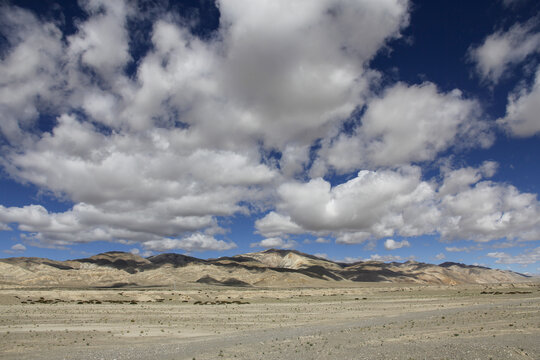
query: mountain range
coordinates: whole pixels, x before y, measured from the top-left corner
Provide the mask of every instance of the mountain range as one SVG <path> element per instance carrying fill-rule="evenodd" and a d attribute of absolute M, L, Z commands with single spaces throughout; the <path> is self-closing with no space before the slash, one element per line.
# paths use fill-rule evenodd
<path fill-rule="evenodd" d="M 402 263 L 393 262 L 365 261 L 350 263 L 337 262 L 292 250 L 269 249 L 264 251 L 214 259 L 202 259 L 175 253 L 165 253 L 145 258 L 138 255 L 124 252 L 108 252 L 81 259 L 62 261 L 31 257 L 19 257 L 0 259 L 0 284 L 17 286 L 90 287 L 165 286 L 200 283 L 225 286 L 268 287 L 320 286 L 346 285 L 355 282 L 395 282 L 451 285 L 472 283 L 476 284 L 522 282 L 531 280 L 528 276 L 514 272 L 449 262 L 437 265 L 410 261 Z"/>

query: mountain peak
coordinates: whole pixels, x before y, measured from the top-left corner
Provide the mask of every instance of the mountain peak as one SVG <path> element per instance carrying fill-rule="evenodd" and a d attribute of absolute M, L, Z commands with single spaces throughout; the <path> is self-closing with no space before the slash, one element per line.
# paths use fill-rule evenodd
<path fill-rule="evenodd" d="M 244 254 L 239 256 L 246 258 L 251 258 L 267 266 L 278 268 L 298 269 L 303 268 L 307 268 L 313 266 L 321 266 L 331 268 L 342 268 L 337 263 L 295 250 L 285 249 L 276 249 L 272 248 L 258 252 Z"/>

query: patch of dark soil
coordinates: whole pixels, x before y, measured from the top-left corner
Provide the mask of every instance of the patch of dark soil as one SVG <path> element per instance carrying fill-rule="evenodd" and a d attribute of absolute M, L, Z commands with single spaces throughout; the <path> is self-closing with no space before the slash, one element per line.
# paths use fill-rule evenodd
<path fill-rule="evenodd" d="M 56 263 L 44 261 L 43 264 L 46 265 L 62 270 L 73 270 L 73 267 L 67 265 Z"/>
<path fill-rule="evenodd" d="M 213 285 L 230 286 L 239 286 L 244 287 L 251 286 L 251 285 L 245 282 L 235 278 L 230 278 L 223 281 L 220 281 L 208 275 L 207 275 L 203 277 L 202 277 L 195 282 L 200 283 L 201 283 Z"/>

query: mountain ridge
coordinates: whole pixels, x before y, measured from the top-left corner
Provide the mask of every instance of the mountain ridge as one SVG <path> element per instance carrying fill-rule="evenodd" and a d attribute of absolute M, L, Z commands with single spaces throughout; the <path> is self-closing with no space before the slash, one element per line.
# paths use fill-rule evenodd
<path fill-rule="evenodd" d="M 102 253 L 85 258 L 62 261 L 34 257 L 30 258 L 18 257 L 0 259 L 0 274 L 7 274 L 0 277 L 0 284 L 6 284 L 26 286 L 112 286 L 120 283 L 141 286 L 165 286 L 178 283 L 195 284 L 199 283 L 224 286 L 329 286 L 339 283 L 370 282 L 396 282 L 451 285 L 467 283 L 498 283 L 522 282 L 530 280 L 528 276 L 514 272 L 458 263 L 446 262 L 437 265 L 413 261 L 401 262 L 361 261 L 350 263 L 338 262 L 293 250 L 268 249 L 262 251 L 209 259 L 201 259 L 184 254 L 164 253 L 145 258 L 136 254 L 126 252 L 114 251 Z"/>

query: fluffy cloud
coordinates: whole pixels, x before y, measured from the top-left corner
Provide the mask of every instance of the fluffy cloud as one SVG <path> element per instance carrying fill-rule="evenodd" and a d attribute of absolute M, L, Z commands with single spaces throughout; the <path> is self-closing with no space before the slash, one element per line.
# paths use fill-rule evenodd
<path fill-rule="evenodd" d="M 360 171 L 356 177 L 344 183 L 334 186 L 320 178 L 304 182 L 286 182 L 278 188 L 279 200 L 277 204 L 277 213 L 272 213 L 272 218 L 284 218 L 300 227 L 306 232 L 324 235 L 332 234 L 338 244 L 357 244 L 370 240 L 398 235 L 406 237 L 437 233 L 445 240 L 469 240 L 485 242 L 503 238 L 521 241 L 537 240 L 540 236 L 540 204 L 534 194 L 520 192 L 511 185 L 499 184 L 483 179 L 493 175 L 497 166 L 491 162 L 486 162 L 477 168 L 445 169 L 442 183 L 422 180 L 418 167 L 407 167 L 396 170 Z M 259 224 L 268 222 L 264 217 Z M 274 234 L 278 235 L 279 229 L 275 228 Z M 286 234 L 285 226 L 282 234 Z"/>
<path fill-rule="evenodd" d="M 181 249 L 189 252 L 194 251 L 205 251 L 209 250 L 220 251 L 228 250 L 238 247 L 235 243 L 218 240 L 211 236 L 199 233 L 195 233 L 181 239 L 169 239 L 171 238 L 147 241 L 142 244 L 146 249 L 153 251 L 161 251 L 159 252 Z"/>
<path fill-rule="evenodd" d="M 390 250 L 394 250 L 399 249 L 405 247 L 410 247 L 410 243 L 406 240 L 404 240 L 400 242 L 396 242 L 395 240 L 391 239 L 387 239 L 384 243 L 384 245 L 385 249 Z"/>
<path fill-rule="evenodd" d="M 141 130 L 158 123 L 169 123 L 176 119 L 169 119 L 171 114 L 181 113 L 181 122 L 190 126 L 195 140 L 206 145 L 229 149 L 263 144 L 267 148 L 277 148 L 288 154 L 283 158 L 295 161 L 305 155 L 305 149 L 315 139 L 324 135 L 328 128 L 347 117 L 362 99 L 373 73 L 364 69 L 367 63 L 388 40 L 400 36 L 399 32 L 408 22 L 407 1 L 393 0 L 382 2 L 329 0 L 317 2 L 301 1 L 292 7 L 285 1 L 259 1 L 256 6 L 250 1 L 218 1 L 220 16 L 219 40 L 204 42 L 177 25 L 161 19 L 155 23 L 152 39 L 154 49 L 141 60 L 138 70 L 138 83 L 119 86 L 118 96 L 127 103 L 120 106 L 119 117 L 131 127 Z M 109 104 L 104 98 L 100 103 Z"/>
<path fill-rule="evenodd" d="M 272 211 L 263 218 L 256 221 L 255 225 L 257 232 L 264 236 L 268 237 L 272 237 L 277 235 L 286 233 L 289 234 L 300 234 L 305 232 L 305 230 L 297 224 L 292 221 L 290 216 L 284 216 Z"/>
<path fill-rule="evenodd" d="M 259 242 L 253 243 L 250 244 L 250 247 L 276 248 L 290 249 L 295 247 L 298 244 L 294 241 L 290 240 L 286 241 L 281 238 L 277 237 L 272 237 L 274 238 L 266 238 Z"/>
<path fill-rule="evenodd" d="M 454 193 L 458 193 L 468 189 L 473 184 L 477 183 L 483 178 L 488 178 L 493 176 L 497 170 L 498 164 L 491 161 L 487 161 L 477 168 L 467 167 L 454 170 L 445 168 L 441 169 L 444 175 L 444 181 L 440 187 L 438 193 L 443 196 Z"/>
<path fill-rule="evenodd" d="M 373 254 L 368 258 L 364 260 L 368 261 L 372 261 L 389 262 L 401 261 L 404 259 L 400 256 L 392 255 L 383 255 Z"/>
<path fill-rule="evenodd" d="M 13 254 L 20 253 L 26 251 L 26 246 L 20 243 L 14 245 L 9 249 L 3 251 L 8 254 Z"/>
<path fill-rule="evenodd" d="M 88 20 L 80 24 L 76 34 L 68 38 L 70 55 L 102 76 L 103 80 L 107 81 L 115 73 L 122 70 L 122 69 L 130 59 L 128 48 L 128 34 L 125 27 L 126 23 L 126 16 L 128 11 L 127 4 L 122 1 L 117 1 L 113 2 L 102 0 L 92 0 L 81 2 L 85 11 L 89 16 Z"/>
<path fill-rule="evenodd" d="M 324 231 L 345 232 L 338 237 L 338 242 L 347 243 L 356 243 L 364 241 L 372 235 L 377 237 L 392 236 L 395 228 L 400 228 L 400 233 L 408 236 L 429 232 L 432 227 L 431 223 L 438 215 L 430 203 L 433 199 L 433 189 L 431 185 L 420 180 L 420 169 L 415 167 L 406 167 L 396 171 L 385 170 L 377 171 L 360 171 L 357 176 L 345 183 L 332 187 L 330 183 L 321 178 L 313 179 L 306 183 L 292 182 L 285 183 L 278 188 L 280 199 L 277 206 L 279 211 L 288 215 L 294 223 L 310 231 Z"/>
<path fill-rule="evenodd" d="M 83 243 L 100 240 L 104 241 L 145 242 L 151 239 L 159 240 L 176 236 L 183 233 L 195 231 L 202 228 L 212 229 L 217 227 L 215 220 L 210 216 L 170 216 L 166 219 L 164 211 L 160 213 L 149 210 L 132 211 L 128 213 L 106 213 L 91 205 L 79 203 L 69 211 L 62 213 L 49 213 L 42 205 L 31 205 L 23 207 L 13 207 L 7 208 L 0 205 L 0 224 L 18 223 L 18 230 L 32 234 L 28 239 L 46 245 L 59 246 L 68 245 L 72 243 Z"/>
<path fill-rule="evenodd" d="M 324 134 L 326 127 L 336 120 L 346 118 L 361 100 L 360 96 L 367 86 L 366 79 L 372 75 L 364 72 L 364 67 L 388 39 L 399 37 L 399 30 L 408 23 L 408 1 L 394 0 L 376 2 L 347 0 L 299 1 L 292 6 L 287 0 L 253 2 L 244 0 L 219 1 L 226 54 L 220 79 L 237 106 L 242 109 L 241 119 L 224 120 L 237 131 L 252 130 L 262 135 L 270 146 L 279 146 L 290 142 L 307 144 Z M 237 130 L 239 120 L 242 128 Z"/>
<path fill-rule="evenodd" d="M 16 251 L 22 252 L 26 250 L 26 246 L 25 246 L 22 244 L 19 243 L 14 245 L 11 248 L 11 250 Z"/>
<path fill-rule="evenodd" d="M 496 252 L 488 253 L 487 256 L 493 258 L 498 259 L 494 262 L 501 264 L 514 264 L 527 265 L 536 263 L 540 261 L 540 247 L 528 250 L 520 254 L 514 256 L 503 252 Z"/>
<path fill-rule="evenodd" d="M 441 208 L 445 216 L 439 225 L 438 230 L 442 237 L 449 240 L 454 239 L 469 239 L 481 242 L 485 242 L 501 238 L 527 240 L 537 240 L 540 236 L 540 223 L 538 216 L 540 212 L 540 206 L 535 194 L 521 193 L 514 187 L 510 185 L 502 185 L 487 181 L 481 181 L 458 193 L 445 195 L 441 200 Z"/>
<path fill-rule="evenodd" d="M 459 90 L 443 92 L 430 82 L 419 85 L 394 84 L 375 97 L 369 91 L 381 75 L 368 67 L 373 57 L 409 23 L 408 0 L 367 0 L 279 1 L 219 0 L 220 24 L 211 38 L 201 39 L 173 17 L 157 12 L 145 19 L 151 23 L 148 51 L 139 55 L 129 51 L 134 40 L 127 24 L 142 17 L 133 2 L 91 0 L 80 3 L 86 17 L 75 22 L 74 34 L 63 34 L 54 23 L 13 6 L 1 6 L 2 35 L 9 42 L 0 62 L 0 130 L 7 143 L 1 150 L 0 165 L 7 174 L 19 182 L 32 184 L 50 195 L 74 203 L 66 212 L 53 212 L 40 205 L 0 208 L 0 229 L 18 229 L 29 245 L 60 246 L 100 240 L 136 244 L 150 251 L 186 250 L 193 251 L 232 249 L 236 244 L 213 238 L 223 231 L 219 219 L 237 214 L 268 213 L 254 224 L 264 238 L 257 246 L 291 247 L 296 244 L 287 236 L 307 233 L 344 244 L 368 243 L 372 247 L 374 239 L 440 233 L 445 239 L 461 238 L 482 241 L 505 237 L 517 240 L 538 239 L 538 204 L 535 196 L 506 185 L 483 180 L 496 170 L 491 162 L 477 169 L 446 170 L 443 181 L 423 179 L 421 168 L 408 164 L 429 161 L 447 149 L 458 146 L 488 146 L 493 141 L 475 100 L 464 97 Z M 537 86 L 515 95 L 515 108 L 500 122 L 516 133 L 538 131 L 530 122 Z M 348 135 L 339 130 L 354 110 L 366 106 L 360 124 Z M 322 178 L 329 171 L 357 173 L 338 185 Z M 536 38 L 530 27 L 511 29 L 529 44 Z M 521 60 L 504 55 L 499 62 L 507 65 Z M 526 130 L 518 130 L 515 119 L 526 119 Z M 532 52 L 530 45 L 523 46 L 520 57 Z M 126 66 L 135 67 L 127 75 Z"/>
<path fill-rule="evenodd" d="M 486 123 L 480 120 L 480 112 L 478 103 L 464 98 L 459 90 L 446 93 L 440 93 L 433 83 L 409 86 L 399 83 L 387 89 L 380 97 L 370 100 L 360 126 L 350 135 L 342 134 L 322 149 L 321 160 L 339 172 L 347 172 L 363 166 L 391 166 L 431 160 L 440 152 L 459 143 L 463 146 L 490 146 L 493 140 Z M 357 156 L 348 156 L 353 153 Z"/>
<path fill-rule="evenodd" d="M 483 79 L 496 83 L 503 77 L 509 68 L 525 61 L 533 55 L 540 53 L 540 35 L 537 16 L 523 24 L 517 23 L 507 31 L 499 31 L 487 37 L 482 45 L 476 48 L 471 48 L 469 52 L 470 57 L 476 64 L 479 73 Z M 521 137 L 534 135 L 540 132 L 540 121 L 538 116 L 540 97 L 540 66 L 536 72 L 534 81 L 531 86 L 525 81 L 521 82 L 514 91 L 509 94 L 506 115 L 496 122 L 513 135 Z M 518 3 L 515 1 L 511 1 L 508 5 Z M 529 66 L 528 71 L 533 67 Z"/>
<path fill-rule="evenodd" d="M 201 148 L 190 151 L 183 151 L 179 142 L 185 130 L 162 131 L 158 129 L 142 136 L 104 135 L 91 125 L 79 121 L 72 116 L 65 115 L 58 118 L 58 125 L 51 134 L 46 134 L 23 153 L 12 153 L 3 160 L 5 166 L 15 177 L 35 184 L 59 196 L 66 196 L 76 203 L 72 210 L 62 214 L 48 214 L 44 207 L 32 212 L 53 220 L 62 218 L 74 226 L 60 234 L 55 227 L 27 226 L 34 217 L 27 214 L 30 208 L 11 209 L 9 222 L 18 222 L 22 231 L 43 232 L 43 238 L 54 242 L 59 241 L 66 242 L 72 236 L 74 242 L 95 240 L 112 240 L 116 238 L 139 241 L 155 236 L 175 237 L 183 233 L 216 226 L 213 216 L 225 216 L 249 211 L 238 203 L 242 201 L 256 201 L 263 196 L 257 187 L 270 183 L 275 176 L 274 172 L 251 155 L 228 151 L 218 151 Z"/>
<path fill-rule="evenodd" d="M 435 258 L 437 260 L 444 260 L 446 257 L 444 253 L 440 253 L 436 255 Z"/>
<path fill-rule="evenodd" d="M 540 211 L 540 205 L 535 194 L 519 192 L 513 185 L 501 184 L 482 179 L 493 175 L 497 166 L 492 162 L 486 162 L 478 168 L 464 168 L 446 172 L 443 183 L 438 193 L 438 207 L 443 215 L 437 225 L 437 231 L 443 239 L 450 240 L 467 239 L 479 242 L 485 242 L 503 238 L 528 241 L 538 239 L 540 235 L 540 222 L 538 218 Z"/>
<path fill-rule="evenodd" d="M 267 209 L 272 187 L 282 178 L 300 173 L 308 160 L 311 143 L 344 120 L 363 99 L 371 80 L 379 76 L 366 66 L 388 40 L 396 38 L 408 23 L 408 0 L 370 1 L 301 1 L 292 6 L 286 1 L 249 2 L 245 0 L 219 1 L 220 24 L 215 37 L 205 40 L 193 35 L 187 27 L 158 11 L 144 19 L 152 23 L 149 50 L 138 59 L 130 51 L 130 42 L 138 40 L 128 30 L 128 23 L 143 18 L 133 2 L 90 0 L 80 4 L 85 17 L 75 22 L 75 33 L 64 35 L 54 24 L 16 7 L 2 6 L 2 34 L 9 42 L 0 64 L 0 130 L 12 145 L 2 150 L 1 165 L 15 180 L 33 184 L 52 195 L 74 202 L 73 208 L 63 213 L 51 213 L 39 205 L 0 209 L 2 229 L 14 222 L 33 244 L 60 246 L 97 240 L 139 242 L 150 250 L 182 248 L 190 251 L 230 248 L 230 244 L 191 234 L 199 230 L 206 234 L 218 231 L 217 217 Z M 299 233 L 302 228 L 276 214 L 258 224 L 265 237 L 280 232 Z M 57 115 L 48 132 L 36 131 L 36 122 L 52 114 Z M 276 148 L 282 155 L 279 165 L 264 161 L 263 152 Z M 126 74 L 125 67 L 133 61 L 136 68 L 133 75 Z"/>
<path fill-rule="evenodd" d="M 32 133 L 40 112 L 49 112 L 56 106 L 60 106 L 58 99 L 62 94 L 59 88 L 65 78 L 62 71 L 62 65 L 59 60 L 62 55 L 63 48 L 61 44 L 62 32 L 51 22 L 41 22 L 32 14 L 16 7 L 0 6 L 0 21 L 3 38 L 7 40 L 9 45 L 9 52 L 3 52 L 0 64 L 0 133 L 13 145 L 28 141 L 28 132 Z"/>
<path fill-rule="evenodd" d="M 336 241 L 336 243 L 341 244 L 360 244 L 365 242 L 374 236 L 371 233 L 366 231 L 340 231 L 334 234 Z"/>
<path fill-rule="evenodd" d="M 530 136 L 540 133 L 540 67 L 538 67 L 536 73 L 535 80 L 531 87 L 523 86 L 517 88 L 509 95 L 508 100 L 505 117 L 496 122 L 509 131 L 512 135 L 521 137 Z"/>
<path fill-rule="evenodd" d="M 247 153 L 211 150 L 202 148 L 194 149 L 183 149 L 181 141 L 186 137 L 185 130 L 178 129 L 168 131 L 156 130 L 137 136 L 115 134 L 106 136 L 88 123 L 82 123 L 72 116 L 62 115 L 58 120 L 58 124 L 51 134 L 44 134 L 41 139 L 23 153 L 11 153 L 4 162 L 4 166 L 9 169 L 12 175 L 35 184 L 56 193 L 65 193 L 72 201 L 96 204 L 121 201 L 141 202 L 146 206 L 148 202 L 171 197 L 186 202 L 198 193 L 211 193 L 223 187 L 245 186 L 262 184 L 271 181 L 274 174 L 271 169 L 259 163 L 257 158 Z M 234 196 L 234 188 L 229 191 L 221 196 L 228 197 Z M 228 201 L 222 197 L 220 203 L 227 206 Z M 238 209 L 223 210 L 225 212 Z"/>
<path fill-rule="evenodd" d="M 540 33 L 536 32 L 535 29 L 537 18 L 526 24 L 517 24 L 513 26 L 507 31 L 499 31 L 487 37 L 481 45 L 469 50 L 469 56 L 476 64 L 477 71 L 483 79 L 495 83 L 497 83 L 507 70 L 512 66 L 524 61 L 530 55 L 538 52 L 540 48 Z"/>

